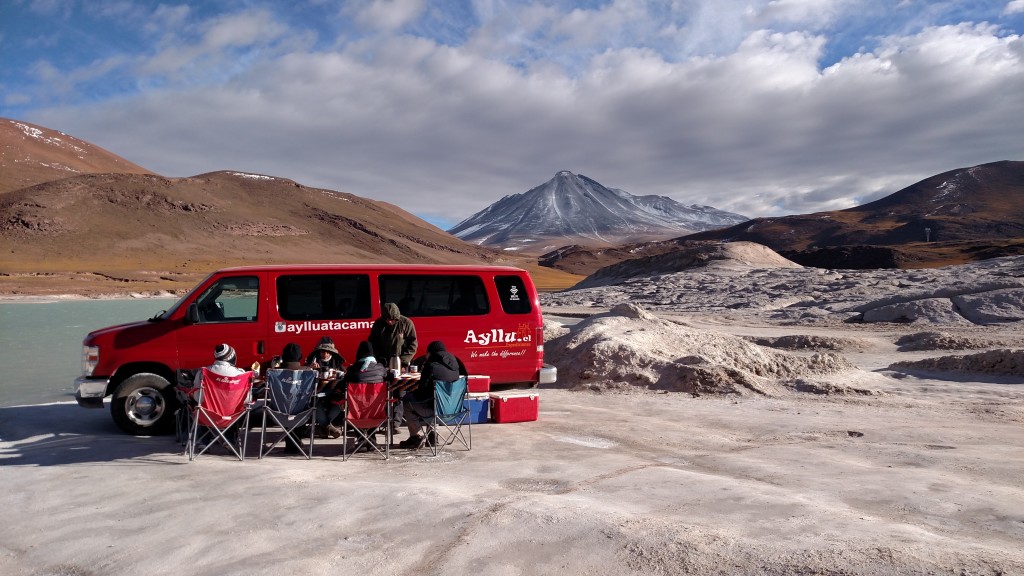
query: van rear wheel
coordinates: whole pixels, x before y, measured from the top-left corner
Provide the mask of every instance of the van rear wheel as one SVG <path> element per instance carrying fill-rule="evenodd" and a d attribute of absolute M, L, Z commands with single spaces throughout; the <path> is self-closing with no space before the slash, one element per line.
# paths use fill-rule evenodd
<path fill-rule="evenodd" d="M 169 432 L 173 424 L 172 390 L 169 382 L 162 376 L 151 373 L 140 373 L 127 378 L 116 388 L 111 401 L 111 411 L 113 420 L 124 432 L 134 435 L 155 435 Z"/>

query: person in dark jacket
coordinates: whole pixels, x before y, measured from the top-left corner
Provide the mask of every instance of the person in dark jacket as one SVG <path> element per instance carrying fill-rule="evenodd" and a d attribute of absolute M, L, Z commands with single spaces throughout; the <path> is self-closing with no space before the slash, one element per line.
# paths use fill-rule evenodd
<path fill-rule="evenodd" d="M 317 420 L 329 437 L 338 439 L 342 434 L 342 430 L 333 424 L 334 420 L 342 413 L 348 383 L 374 383 L 383 382 L 385 378 L 385 368 L 376 361 L 373 348 L 369 341 L 361 341 L 358 347 L 355 362 L 348 367 L 343 377 L 328 394 L 328 401 L 320 404 L 317 409 Z"/>
<path fill-rule="evenodd" d="M 321 373 L 332 370 L 337 371 L 344 371 L 346 362 L 345 359 L 336 348 L 332 338 L 329 336 L 324 336 L 320 340 L 315 348 L 306 358 L 306 365 L 312 369 L 320 371 Z"/>
<path fill-rule="evenodd" d="M 407 394 L 404 401 L 407 424 L 410 438 L 398 444 L 400 448 L 417 448 L 423 444 L 425 438 L 419 433 L 422 427 L 421 422 L 434 417 L 434 381 L 452 382 L 468 373 L 462 361 L 448 351 L 442 341 L 438 340 L 430 343 L 427 348 L 427 353 L 419 367 L 421 375 L 417 386 Z M 426 442 L 432 442 L 433 430 L 427 436 Z"/>
<path fill-rule="evenodd" d="M 383 304 L 381 317 L 376 320 L 372 326 L 368 339 L 372 346 L 377 360 L 387 371 L 390 359 L 395 356 L 399 357 L 402 371 L 407 369 L 416 353 L 418 345 L 415 326 L 410 319 L 402 315 L 398 306 L 393 302 Z M 396 405 L 392 415 L 392 431 L 397 433 L 403 419 L 403 404 L 400 399 L 405 392 L 395 392 Z"/>
<path fill-rule="evenodd" d="M 381 317 L 376 320 L 372 326 L 368 339 L 374 350 L 377 361 L 386 367 L 391 357 L 396 356 L 400 358 L 402 370 L 407 368 L 415 355 L 417 348 L 417 338 L 415 326 L 411 320 L 400 313 L 399 308 L 396 304 L 390 302 L 383 305 Z"/>
<path fill-rule="evenodd" d="M 292 342 L 285 345 L 279 358 L 275 358 L 274 368 L 288 370 L 300 370 L 304 368 L 302 364 L 303 358 L 301 348 L 297 343 Z M 290 436 L 285 438 L 285 453 L 292 454 L 297 454 L 302 452 L 302 446 L 294 442 Z"/>

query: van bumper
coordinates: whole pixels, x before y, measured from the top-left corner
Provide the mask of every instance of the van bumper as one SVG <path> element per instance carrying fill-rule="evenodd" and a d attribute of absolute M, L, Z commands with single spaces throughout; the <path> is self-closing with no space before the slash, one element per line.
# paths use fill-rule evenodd
<path fill-rule="evenodd" d="M 538 381 L 539 384 L 554 384 L 557 380 L 557 369 L 554 365 L 544 364 L 542 368 L 539 370 Z"/>
<path fill-rule="evenodd" d="M 109 380 L 107 379 L 95 379 L 79 377 L 74 382 L 76 400 L 79 406 L 89 408 L 102 408 Z"/>

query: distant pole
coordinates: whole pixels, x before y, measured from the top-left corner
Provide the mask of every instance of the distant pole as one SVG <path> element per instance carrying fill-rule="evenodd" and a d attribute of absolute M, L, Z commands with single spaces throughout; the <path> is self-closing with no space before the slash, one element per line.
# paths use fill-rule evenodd
<path fill-rule="evenodd" d="M 924 229 L 925 231 L 926 242 L 930 242 L 930 236 L 931 228 L 927 227 Z"/>

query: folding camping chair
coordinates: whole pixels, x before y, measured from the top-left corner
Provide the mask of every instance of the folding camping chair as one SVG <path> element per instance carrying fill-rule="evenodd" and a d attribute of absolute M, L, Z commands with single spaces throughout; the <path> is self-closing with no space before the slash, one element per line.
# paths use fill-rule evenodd
<path fill-rule="evenodd" d="M 262 414 L 262 427 L 260 437 L 260 451 L 259 455 L 261 459 L 282 442 L 290 442 L 302 447 L 300 430 L 306 426 L 315 424 L 318 381 L 316 370 L 306 369 L 295 370 L 287 369 L 271 369 L 266 372 L 266 379 L 262 400 L 258 409 Z M 312 457 L 314 435 L 310 433 L 308 446 L 304 449 L 300 448 L 300 453 L 308 460 Z M 281 428 L 281 433 L 271 433 L 275 438 L 269 444 L 266 442 L 267 430 L 272 424 Z"/>
<path fill-rule="evenodd" d="M 175 418 L 175 441 L 185 447 L 191 426 L 191 411 L 197 402 L 193 396 L 196 390 L 195 383 L 195 370 L 181 369 L 176 372 L 175 394 L 178 404 L 174 414 Z"/>
<path fill-rule="evenodd" d="M 189 402 L 189 432 L 186 444 L 186 453 L 190 461 L 207 451 L 210 446 L 219 440 L 240 460 L 244 460 L 245 449 L 244 444 L 245 432 L 248 427 L 248 420 L 254 372 L 245 372 L 236 376 L 226 376 L 215 373 L 207 368 L 201 368 L 199 385 L 187 395 L 195 402 Z M 243 444 L 240 448 L 236 442 L 229 441 L 225 433 L 231 426 L 240 426 L 238 438 L 243 439 Z"/>
<path fill-rule="evenodd" d="M 425 442 L 431 449 L 432 456 L 436 456 L 447 446 L 458 442 L 467 450 L 471 450 L 471 415 L 467 400 L 467 379 L 464 375 L 458 379 L 449 383 L 438 379 L 434 384 L 434 415 L 432 421 L 428 422 L 431 431 L 425 437 L 429 439 L 433 435 L 434 442 Z M 462 427 L 465 426 L 465 434 Z"/>
<path fill-rule="evenodd" d="M 345 400 L 344 417 L 345 421 L 343 437 L 343 460 L 347 460 L 362 447 L 366 446 L 386 460 L 389 458 L 392 439 L 390 423 L 392 409 L 389 390 L 386 382 L 372 383 L 351 383 L 347 384 Z M 385 436 L 383 447 L 376 445 L 375 435 L 382 432 Z M 348 448 L 349 431 L 354 439 L 354 446 L 350 452 Z"/>

